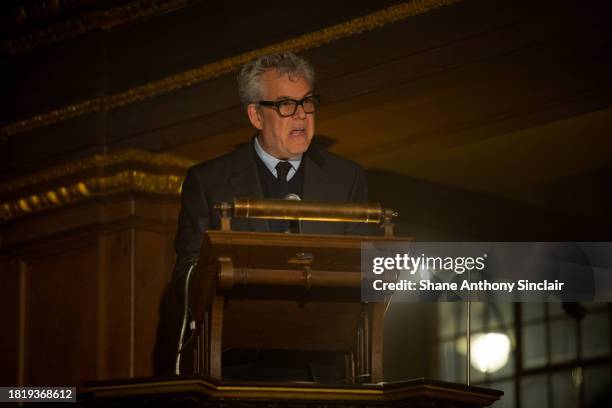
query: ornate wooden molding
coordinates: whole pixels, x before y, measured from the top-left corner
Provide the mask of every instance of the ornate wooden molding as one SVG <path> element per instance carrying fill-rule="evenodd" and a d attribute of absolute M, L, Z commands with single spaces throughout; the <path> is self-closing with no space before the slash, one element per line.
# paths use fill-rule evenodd
<path fill-rule="evenodd" d="M 21 189 L 48 181 L 83 172 L 90 169 L 108 167 L 116 164 L 132 162 L 136 165 L 144 165 L 160 167 L 173 167 L 181 169 L 186 169 L 195 163 L 169 154 L 158 154 L 132 149 L 127 149 L 106 155 L 96 155 L 88 158 L 54 167 L 35 174 L 31 175 L 0 185 L 0 196 Z"/>
<path fill-rule="evenodd" d="M 93 99 L 58 109 L 23 120 L 9 124 L 1 129 L 9 136 L 98 111 L 107 111 L 152 97 L 181 89 L 235 71 L 246 62 L 256 57 L 272 53 L 289 51 L 298 52 L 351 36 L 411 17 L 462 1 L 463 0 L 413 0 L 394 6 L 320 30 L 215 62 L 114 94 Z"/>
<path fill-rule="evenodd" d="M 59 207 L 93 197 L 109 195 L 128 191 L 175 196 L 179 194 L 186 169 L 195 163 L 165 154 L 155 154 L 134 150 L 127 150 L 107 155 L 98 155 L 57 167 L 4 184 L 0 188 L 0 221 L 6 221 L 53 208 Z"/>
<path fill-rule="evenodd" d="M 105 10 L 97 10 L 86 13 L 78 17 L 60 22 L 39 30 L 33 31 L 19 37 L 10 38 L 0 43 L 0 59 L 9 59 L 17 55 L 25 53 L 31 50 L 80 35 L 97 29 L 108 30 L 121 25 L 173 11 L 193 3 L 198 0 L 137 0 Z M 37 22 L 36 20 L 46 16 L 50 18 L 63 14 L 63 9 L 79 8 L 79 5 L 73 5 L 74 0 L 69 0 L 66 5 L 57 1 L 42 2 L 38 7 L 24 5 L 15 11 L 14 18 L 24 25 Z"/>

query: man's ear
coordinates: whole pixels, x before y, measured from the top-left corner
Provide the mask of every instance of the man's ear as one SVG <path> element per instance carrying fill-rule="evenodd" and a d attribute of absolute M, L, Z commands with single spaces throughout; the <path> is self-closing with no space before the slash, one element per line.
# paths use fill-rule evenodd
<path fill-rule="evenodd" d="M 247 108 L 247 112 L 249 117 L 249 119 L 253 126 L 259 130 L 262 130 L 262 123 L 261 114 L 259 110 L 255 104 L 249 104 Z"/>

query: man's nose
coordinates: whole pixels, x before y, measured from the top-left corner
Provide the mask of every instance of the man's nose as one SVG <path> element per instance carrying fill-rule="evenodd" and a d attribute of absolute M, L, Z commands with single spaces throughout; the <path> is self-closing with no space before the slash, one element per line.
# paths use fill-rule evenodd
<path fill-rule="evenodd" d="M 306 116 L 307 115 L 304 109 L 303 104 L 298 104 L 295 111 L 294 116 L 295 117 L 302 119 L 304 119 Z"/>

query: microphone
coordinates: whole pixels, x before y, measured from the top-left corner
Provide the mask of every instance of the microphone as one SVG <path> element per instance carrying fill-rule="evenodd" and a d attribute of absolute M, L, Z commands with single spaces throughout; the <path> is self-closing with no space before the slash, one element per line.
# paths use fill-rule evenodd
<path fill-rule="evenodd" d="M 294 200 L 301 201 L 301 197 L 300 199 L 299 195 L 292 193 L 290 193 L 283 198 L 286 200 Z"/>
<path fill-rule="evenodd" d="M 290 220 L 289 223 L 289 229 L 285 232 L 290 233 L 301 233 L 301 220 Z M 286 200 L 292 200 L 301 201 L 301 199 L 299 195 L 292 193 L 290 193 L 283 198 Z"/>

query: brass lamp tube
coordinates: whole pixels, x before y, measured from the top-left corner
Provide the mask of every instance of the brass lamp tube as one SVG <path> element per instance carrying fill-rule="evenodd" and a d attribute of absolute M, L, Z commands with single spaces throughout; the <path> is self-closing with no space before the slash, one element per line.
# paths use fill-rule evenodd
<path fill-rule="evenodd" d="M 233 212 L 235 217 L 287 220 L 322 221 L 373 223 L 381 223 L 386 216 L 396 215 L 390 210 L 383 209 L 380 204 L 329 203 L 325 202 L 314 202 L 291 200 L 267 199 L 242 199 L 234 198 Z"/>

